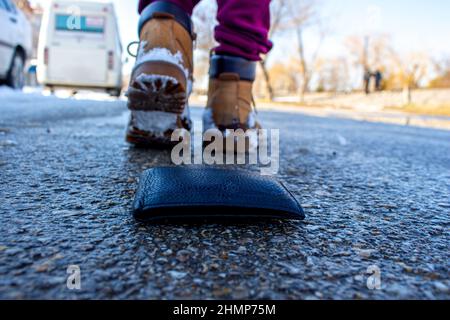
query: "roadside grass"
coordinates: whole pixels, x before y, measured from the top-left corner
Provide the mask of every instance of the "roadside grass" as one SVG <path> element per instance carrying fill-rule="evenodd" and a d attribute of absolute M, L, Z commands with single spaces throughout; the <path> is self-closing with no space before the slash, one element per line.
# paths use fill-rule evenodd
<path fill-rule="evenodd" d="M 389 111 L 398 111 L 415 114 L 431 116 L 446 116 L 450 117 L 450 101 L 448 104 L 440 105 L 424 105 L 410 104 L 402 107 L 396 106 L 389 106 L 384 108 L 385 110 Z"/>

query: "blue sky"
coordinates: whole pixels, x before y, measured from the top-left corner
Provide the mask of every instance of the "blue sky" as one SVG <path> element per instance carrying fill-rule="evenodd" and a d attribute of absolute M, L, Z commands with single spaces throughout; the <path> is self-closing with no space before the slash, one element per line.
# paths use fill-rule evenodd
<path fill-rule="evenodd" d="M 434 55 L 450 54 L 450 1 L 446 0 L 320 0 L 320 10 L 332 33 L 325 39 L 324 54 L 331 54 L 340 50 L 336 46 L 342 47 L 342 41 L 349 35 L 370 32 L 390 34 L 395 47 L 401 51 L 426 51 Z M 137 0 L 114 0 L 118 14 L 124 43 L 133 39 L 136 35 L 136 22 L 138 18 L 136 12 Z M 376 23 L 374 27 L 367 27 L 368 20 Z"/>
<path fill-rule="evenodd" d="M 450 1 L 446 0 L 320 0 L 320 11 L 331 32 L 327 37 L 322 50 L 322 55 L 335 55 L 344 51 L 343 42 L 347 36 L 357 34 L 361 35 L 372 32 L 390 34 L 397 51 L 425 51 L 434 56 L 450 55 Z M 137 38 L 136 24 L 138 19 L 137 10 L 137 0 L 112 0 L 115 4 L 124 45 Z M 286 37 L 279 39 L 274 39 L 277 46 L 274 51 L 275 56 L 285 52 L 292 48 L 292 41 Z M 317 37 L 312 31 L 305 39 L 313 43 Z M 374 26 L 369 27 L 367 21 L 374 22 Z M 31 1 L 45 3 L 47 0 L 35 0 Z"/>
<path fill-rule="evenodd" d="M 450 54 L 450 1 L 444 0 L 343 0 L 339 1 L 333 0 L 322 0 L 323 8 L 327 15 L 330 15 L 333 19 L 331 23 L 334 31 L 332 37 L 340 38 L 350 34 L 360 34 L 364 32 L 367 27 L 367 22 L 369 16 L 375 12 L 380 16 L 373 31 L 391 35 L 393 41 L 396 48 L 400 50 L 412 51 L 423 50 L 430 52 Z"/>

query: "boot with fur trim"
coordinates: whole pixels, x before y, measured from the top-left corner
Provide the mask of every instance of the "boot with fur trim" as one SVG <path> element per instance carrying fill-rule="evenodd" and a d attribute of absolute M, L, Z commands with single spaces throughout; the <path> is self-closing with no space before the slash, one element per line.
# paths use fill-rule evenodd
<path fill-rule="evenodd" d="M 188 104 L 188 98 L 192 90 L 193 74 L 193 43 L 195 36 L 192 30 L 192 23 L 190 18 L 181 8 L 169 2 L 157 1 L 146 7 L 142 13 L 139 24 L 140 43 L 135 65 L 132 72 L 129 88 L 127 92 L 128 100 L 128 107 L 131 111 L 131 116 L 127 132 L 127 141 L 136 145 L 163 146 L 169 146 L 173 144 L 170 140 L 173 131 L 182 128 L 190 130 L 191 126 Z"/>
<path fill-rule="evenodd" d="M 220 130 L 225 138 L 228 129 L 235 130 L 241 129 L 244 131 L 251 129 L 260 129 L 261 127 L 256 118 L 256 112 L 252 106 L 253 102 L 252 87 L 255 77 L 256 71 L 256 62 L 247 60 L 242 58 L 222 55 L 213 55 L 211 58 L 209 75 L 208 102 L 203 117 L 203 127 L 204 131 L 212 129 Z M 254 139 L 250 143 L 256 143 Z"/>

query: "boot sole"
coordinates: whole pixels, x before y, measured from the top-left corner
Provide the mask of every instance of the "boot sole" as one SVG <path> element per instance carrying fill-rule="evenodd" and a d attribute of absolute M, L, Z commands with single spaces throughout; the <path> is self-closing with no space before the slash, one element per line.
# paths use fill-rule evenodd
<path fill-rule="evenodd" d="M 153 135 L 152 133 L 138 130 L 134 128 L 129 128 L 126 135 L 126 141 L 138 147 L 146 148 L 150 147 L 160 149 L 166 149 L 175 146 L 178 142 L 172 142 L 171 137 L 173 130 L 168 130 L 163 136 L 157 135 Z"/>
<path fill-rule="evenodd" d="M 151 61 L 140 64 L 136 67 L 133 73 L 140 75 L 131 82 L 127 95 L 128 97 L 128 108 L 133 111 L 160 111 L 175 114 L 181 116 L 187 106 L 187 81 L 185 73 L 176 65 L 163 61 Z M 175 144 L 170 140 L 174 128 L 169 128 L 164 134 L 144 131 L 129 125 L 126 137 L 127 142 L 140 146 L 170 147 Z M 189 120 L 177 121 L 178 128 L 190 129 Z"/>

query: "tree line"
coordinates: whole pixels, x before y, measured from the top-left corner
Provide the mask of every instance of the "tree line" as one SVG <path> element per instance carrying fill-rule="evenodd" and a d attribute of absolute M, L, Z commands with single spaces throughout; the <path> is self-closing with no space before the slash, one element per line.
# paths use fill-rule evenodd
<path fill-rule="evenodd" d="M 426 52 L 399 52 L 394 48 L 392 40 L 389 35 L 377 33 L 357 34 L 347 37 L 344 41 L 345 52 L 337 56 L 327 56 L 322 53 L 323 44 L 332 32 L 331 19 L 324 19 L 321 13 L 321 0 L 271 0 L 271 27 L 269 37 L 273 39 L 287 37 L 295 41 L 294 50 L 282 59 L 274 59 L 270 53 L 264 56 L 259 64 L 259 77 L 255 87 L 256 95 L 273 101 L 277 96 L 297 96 L 301 102 L 307 92 L 351 92 L 363 89 L 364 74 L 378 71 L 382 78 L 381 90 L 403 90 L 409 97 L 413 89 L 426 87 L 439 88 L 450 88 L 450 56 L 437 59 Z M 196 67 L 197 79 L 201 79 L 208 67 L 209 49 L 214 46 L 213 28 L 216 23 L 214 14 L 216 5 L 214 1 L 204 1 L 196 10 L 193 18 L 198 33 Z M 305 41 L 305 33 L 313 29 L 316 36 L 314 43 Z"/>

